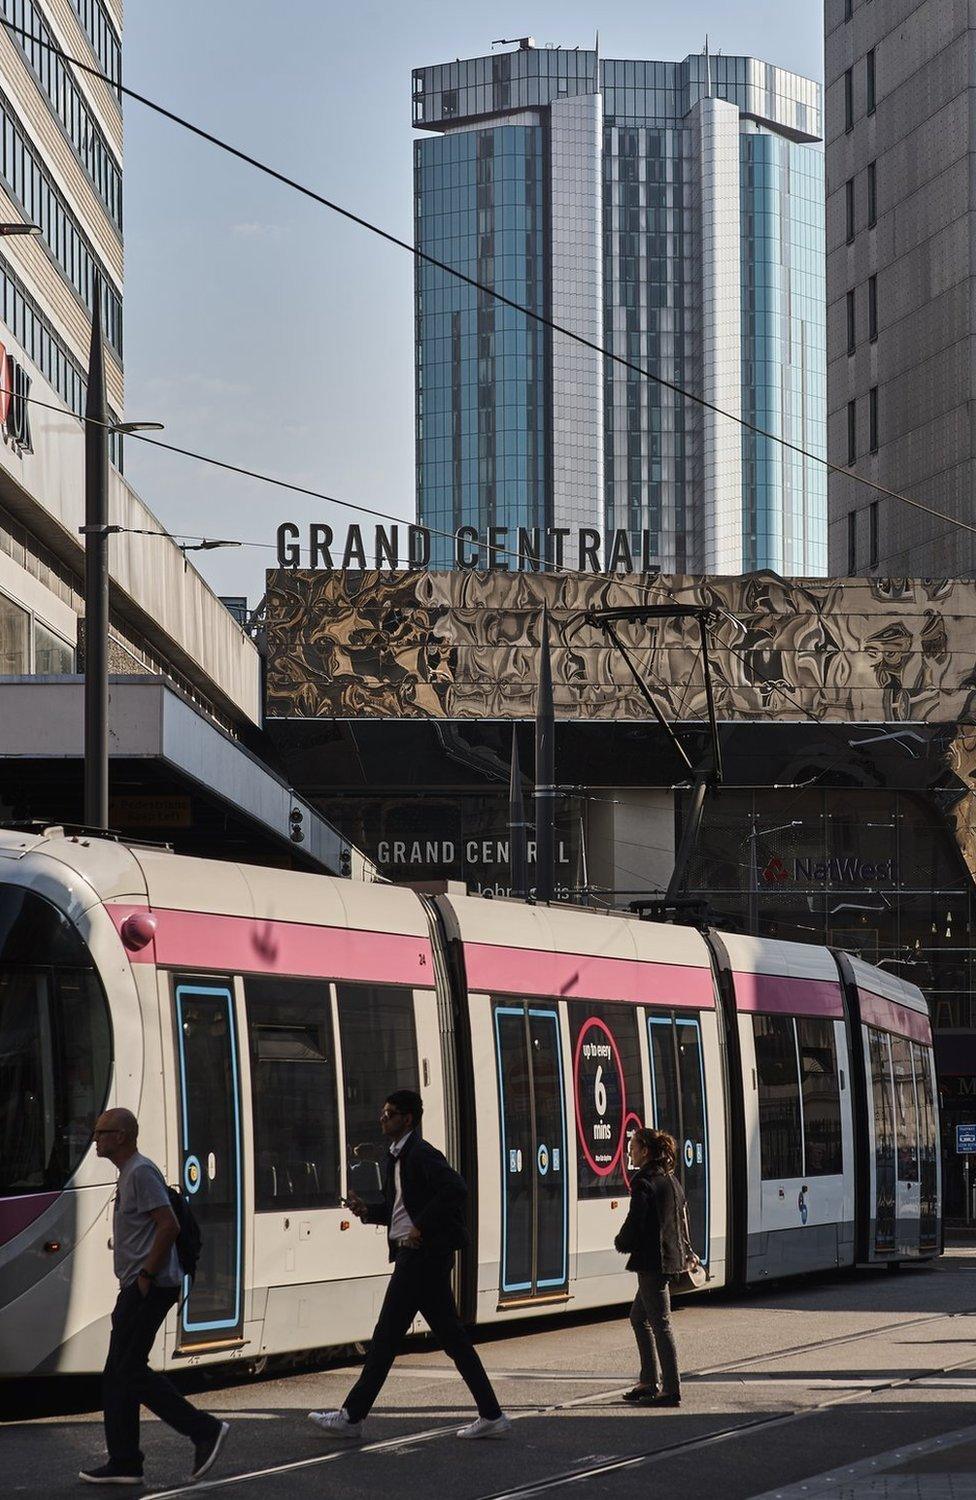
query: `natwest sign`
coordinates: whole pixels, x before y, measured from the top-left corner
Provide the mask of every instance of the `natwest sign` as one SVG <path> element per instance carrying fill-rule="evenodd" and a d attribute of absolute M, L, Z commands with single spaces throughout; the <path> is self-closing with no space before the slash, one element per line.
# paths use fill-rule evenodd
<path fill-rule="evenodd" d="M 833 886 L 867 886 L 882 883 L 891 884 L 897 882 L 897 868 L 894 859 L 869 861 L 853 855 L 839 855 L 821 859 L 794 857 L 787 861 L 778 855 L 773 855 L 761 872 L 764 885 L 775 887 L 794 882 L 809 884 L 829 884 Z"/>
<path fill-rule="evenodd" d="M 31 381 L 23 366 L 0 345 L 0 428 L 4 441 L 18 453 L 33 452 L 29 415 L 29 396 Z"/>

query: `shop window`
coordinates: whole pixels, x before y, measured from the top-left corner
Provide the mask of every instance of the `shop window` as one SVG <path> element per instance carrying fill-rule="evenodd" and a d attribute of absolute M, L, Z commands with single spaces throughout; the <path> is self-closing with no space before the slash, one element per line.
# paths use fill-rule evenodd
<path fill-rule="evenodd" d="M 335 1059 L 328 984 L 322 981 L 249 978 L 245 984 L 250 1046 L 255 1174 L 255 1210 L 312 1209 L 336 1205 L 339 1200 L 339 1165 Z"/>
<path fill-rule="evenodd" d="M 346 1158 L 350 1187 L 367 1200 L 379 1190 L 380 1175 L 371 1164 L 385 1162 L 386 1148 L 378 1118 L 385 1098 L 398 1088 L 420 1090 L 412 990 L 404 987 L 350 984 L 338 986 L 339 1035 L 342 1052 Z"/>

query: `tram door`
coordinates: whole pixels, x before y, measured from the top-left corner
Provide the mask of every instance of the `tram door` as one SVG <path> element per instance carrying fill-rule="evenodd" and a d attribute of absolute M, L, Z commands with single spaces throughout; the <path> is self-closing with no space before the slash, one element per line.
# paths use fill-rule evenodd
<path fill-rule="evenodd" d="M 918 1114 L 911 1043 L 907 1038 L 891 1034 L 890 1038 L 892 1075 L 894 1088 L 897 1181 L 896 1186 L 896 1250 L 900 1253 L 917 1253 L 919 1245 L 920 1193 L 920 1160 L 918 1133 Z"/>
<path fill-rule="evenodd" d="M 874 1249 L 877 1254 L 890 1255 L 895 1250 L 895 1214 L 896 1158 L 893 1093 L 888 1035 L 869 1027 L 868 1032 L 871 1077 L 874 1156 Z"/>
<path fill-rule="evenodd" d="M 201 1228 L 202 1249 L 195 1279 L 184 1291 L 179 1317 L 179 1348 L 235 1342 L 243 1332 L 243 1252 L 242 1149 L 239 1057 L 232 980 L 176 979 L 174 987 L 180 1114 L 180 1182 Z"/>
<path fill-rule="evenodd" d="M 678 1147 L 678 1173 L 687 1199 L 692 1245 L 704 1265 L 709 1257 L 709 1173 L 706 1105 L 700 1022 L 698 1018 L 673 1014 L 648 1016 L 648 1030 L 654 1126 L 673 1135 Z"/>
<path fill-rule="evenodd" d="M 561 1295 L 568 1286 L 568 1184 L 566 1168 L 566 1119 L 563 1059 L 558 1012 L 554 1006 L 505 1004 L 495 1006 L 494 1019 L 501 1127 L 502 1204 L 500 1298 L 521 1301 Z"/>

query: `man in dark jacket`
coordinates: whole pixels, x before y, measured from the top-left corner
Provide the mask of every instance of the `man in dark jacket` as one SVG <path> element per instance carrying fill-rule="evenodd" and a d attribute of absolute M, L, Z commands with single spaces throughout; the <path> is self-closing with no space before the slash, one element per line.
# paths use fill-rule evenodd
<path fill-rule="evenodd" d="M 450 1280 L 455 1252 L 469 1243 L 465 1219 L 466 1184 L 441 1153 L 423 1139 L 419 1129 L 424 1107 L 419 1093 L 402 1089 L 388 1096 L 380 1116 L 381 1128 L 390 1145 L 382 1204 L 370 1208 L 352 1192 L 346 1202 L 362 1222 L 386 1225 L 393 1273 L 362 1371 L 340 1410 L 309 1413 L 311 1420 L 330 1436 L 360 1441 L 364 1422 L 389 1372 L 400 1344 L 419 1311 L 456 1365 L 477 1404 L 479 1418 L 458 1431 L 458 1438 L 473 1439 L 501 1436 L 511 1430 L 511 1423 L 502 1413 L 482 1363 L 458 1315 Z"/>

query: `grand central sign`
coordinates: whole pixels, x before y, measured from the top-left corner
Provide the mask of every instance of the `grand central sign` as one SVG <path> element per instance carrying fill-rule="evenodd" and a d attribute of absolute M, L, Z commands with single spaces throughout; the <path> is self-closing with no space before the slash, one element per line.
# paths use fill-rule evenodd
<path fill-rule="evenodd" d="M 652 563 L 652 532 L 642 530 L 638 547 L 627 529 L 612 530 L 607 536 L 595 528 L 525 528 L 491 527 L 482 531 L 464 525 L 450 535 L 453 565 L 460 570 L 518 571 L 537 572 L 546 564 L 561 568 L 571 563 L 584 572 L 658 573 L 658 566 Z M 310 570 L 420 571 L 428 567 L 432 554 L 432 538 L 440 535 L 421 525 L 394 525 L 366 528 L 351 523 L 342 535 L 326 524 L 312 523 L 303 530 L 298 524 L 286 521 L 279 524 L 275 538 L 279 568 L 300 568 L 304 551 Z"/>

